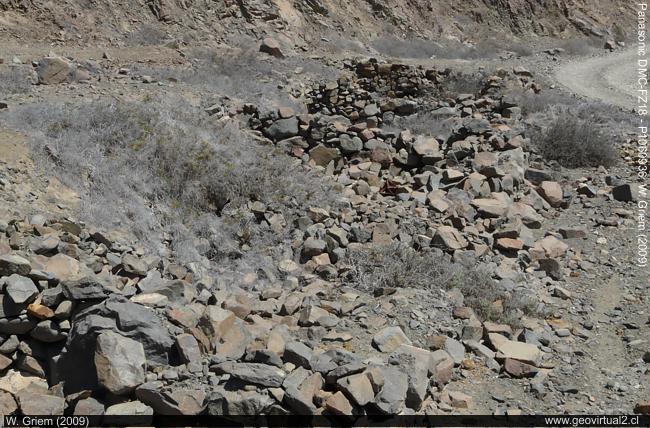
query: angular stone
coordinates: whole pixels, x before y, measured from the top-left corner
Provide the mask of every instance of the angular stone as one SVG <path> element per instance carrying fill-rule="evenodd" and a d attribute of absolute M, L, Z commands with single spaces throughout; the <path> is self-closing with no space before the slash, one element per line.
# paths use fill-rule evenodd
<path fill-rule="evenodd" d="M 297 117 L 293 117 L 285 119 L 280 119 L 276 121 L 264 131 L 266 135 L 270 138 L 274 140 L 280 140 L 290 138 L 298 135 L 299 129 L 299 122 Z"/>
<path fill-rule="evenodd" d="M 105 409 L 103 404 L 93 398 L 89 397 L 84 399 L 79 400 L 75 405 L 73 414 L 76 415 L 88 416 L 93 415 L 103 415 Z"/>
<path fill-rule="evenodd" d="M 242 381 L 267 387 L 279 387 L 283 384 L 286 374 L 282 369 L 272 366 L 256 363 L 238 363 L 229 361 L 217 365 L 213 369 L 215 372 L 228 374 L 235 378 L 242 380 Z"/>
<path fill-rule="evenodd" d="M 39 304 L 33 303 L 27 306 L 27 312 L 28 314 L 39 319 L 49 319 L 55 316 L 55 312 L 46 306 Z"/>
<path fill-rule="evenodd" d="M 111 392 L 118 395 L 129 393 L 145 381 L 145 370 L 146 358 L 142 344 L 111 331 L 107 331 L 98 336 L 94 360 L 97 371 L 97 376 L 100 384 Z"/>
<path fill-rule="evenodd" d="M 458 230 L 453 227 L 449 226 L 441 226 L 437 229 L 431 244 L 437 246 L 450 250 L 457 250 L 465 248 L 468 246 L 468 242 Z"/>
<path fill-rule="evenodd" d="M 56 56 L 48 56 L 40 60 L 36 69 L 39 83 L 44 85 L 59 84 L 72 80 L 76 67 L 68 60 L 62 57 Z"/>
<path fill-rule="evenodd" d="M 338 415 L 352 415 L 354 410 L 353 406 L 343 393 L 341 391 L 337 391 L 336 393 L 332 395 L 326 400 L 325 404 L 325 408 L 332 413 Z"/>
<path fill-rule="evenodd" d="M 259 52 L 263 52 L 275 57 L 280 58 L 285 57 L 281 51 L 279 43 L 275 39 L 268 37 L 263 39 L 260 45 Z"/>
<path fill-rule="evenodd" d="M 318 239 L 313 238 L 309 237 L 304 241 L 302 253 L 304 257 L 309 258 L 316 256 L 323 253 L 327 250 L 327 245 L 325 241 Z"/>
<path fill-rule="evenodd" d="M 408 386 L 408 378 L 407 374 L 396 368 L 387 366 L 382 368 L 381 375 L 383 378 L 381 389 L 377 394 L 374 400 L 374 406 L 382 413 L 392 415 L 400 413 L 403 409 L 407 394 Z"/>
<path fill-rule="evenodd" d="M 531 364 L 535 366 L 538 364 L 541 358 L 541 353 L 537 346 L 521 342 L 512 341 L 501 335 L 496 333 L 489 333 L 488 335 L 490 342 L 494 348 L 506 358 L 509 358 Z"/>
<path fill-rule="evenodd" d="M 313 403 L 311 398 L 295 387 L 291 386 L 285 390 L 283 401 L 291 410 L 297 414 L 304 415 L 312 415 L 316 413 L 317 409 Z"/>
<path fill-rule="evenodd" d="M 465 349 L 464 345 L 460 342 L 452 338 L 447 338 L 445 342 L 444 349 L 451 357 L 458 366 L 461 363 L 465 357 Z"/>
<path fill-rule="evenodd" d="M 365 373 L 361 373 L 342 378 L 337 381 L 337 386 L 360 406 L 365 405 L 374 400 L 375 394 L 372 385 L 368 377 Z"/>
<path fill-rule="evenodd" d="M 496 199 L 489 198 L 477 198 L 472 201 L 471 205 L 476 208 L 480 215 L 485 218 L 497 218 L 505 216 L 508 210 L 508 206 L 503 202 Z"/>
<path fill-rule="evenodd" d="M 105 409 L 105 415 L 109 416 L 113 415 L 118 416 L 149 416 L 153 415 L 153 409 L 150 407 L 139 401 L 130 401 L 127 402 L 116 404 L 109 407 Z M 139 421 L 142 423 L 146 423 L 146 421 Z"/>
<path fill-rule="evenodd" d="M 268 413 L 275 400 L 266 393 L 263 394 L 256 391 L 237 390 L 233 391 L 226 390 L 221 386 L 214 388 L 206 400 L 207 406 L 206 413 L 210 415 L 220 416 L 229 415 L 244 415 L 257 416 Z"/>
<path fill-rule="evenodd" d="M 66 403 L 64 398 L 48 394 L 47 391 L 43 391 L 26 389 L 20 392 L 19 392 L 17 396 L 21 411 L 24 415 L 41 415 L 46 416 L 63 415 Z"/>
<path fill-rule="evenodd" d="M 382 352 L 387 352 L 387 353 L 395 351 L 400 345 L 405 344 L 410 345 L 411 343 L 410 339 L 406 336 L 400 327 L 396 326 L 391 326 L 383 329 L 375 334 L 372 341 L 374 346 Z"/>
<path fill-rule="evenodd" d="M 612 195 L 615 200 L 626 202 L 638 200 L 638 190 L 636 185 L 622 184 L 623 185 L 616 186 L 612 188 Z"/>
<path fill-rule="evenodd" d="M 85 276 L 81 278 L 63 281 L 61 284 L 65 297 L 70 300 L 86 300 L 105 299 L 111 292 L 103 286 L 95 276 Z"/>
<path fill-rule="evenodd" d="M 42 342 L 48 343 L 52 343 L 67 339 L 67 334 L 63 332 L 61 328 L 57 322 L 50 320 L 45 320 L 38 323 L 30 332 L 30 336 Z"/>
<path fill-rule="evenodd" d="M 32 280 L 26 277 L 16 274 L 12 274 L 12 275 L 4 279 L 5 287 L 5 291 L 13 301 L 18 304 L 28 303 L 34 300 L 34 299 L 38 294 L 38 289 Z"/>
<path fill-rule="evenodd" d="M 312 350 L 301 342 L 290 342 L 285 345 L 285 348 L 283 358 L 284 361 L 292 363 L 297 366 L 302 367 L 309 369 L 311 368 L 310 362 L 312 355 Z"/>
<path fill-rule="evenodd" d="M 539 241 L 535 244 L 534 249 L 540 250 L 546 254 L 547 258 L 557 258 L 563 256 L 569 248 L 568 245 L 551 235 L 549 235 Z"/>
<path fill-rule="evenodd" d="M 169 364 L 169 353 L 174 341 L 156 313 L 150 309 L 140 305 L 132 303 L 122 296 L 112 294 L 109 298 L 76 314 L 65 348 L 56 365 L 56 372 L 65 374 L 65 392 L 68 394 L 87 389 L 94 389 L 98 388 L 97 371 L 93 361 L 97 335 L 107 331 L 112 331 L 134 340 L 142 344 L 146 357 L 148 367 L 154 367 Z"/>
<path fill-rule="evenodd" d="M 497 169 L 498 157 L 496 153 L 492 152 L 487 152 L 483 151 L 475 154 L 472 164 L 473 169 L 483 175 L 489 178 L 498 175 Z"/>
<path fill-rule="evenodd" d="M 76 259 L 64 254 L 56 254 L 45 261 L 43 270 L 51 274 L 60 281 L 76 279 L 79 274 L 80 268 L 79 263 Z"/>
<path fill-rule="evenodd" d="M 562 204 L 563 198 L 563 192 L 562 188 L 559 183 L 551 181 L 543 181 L 540 185 L 537 190 L 542 197 L 553 207 L 558 207 Z"/>
<path fill-rule="evenodd" d="M 31 270 L 31 263 L 27 260 L 19 256 L 10 254 L 0 255 L 0 276 L 9 276 L 15 274 L 23 276 L 27 276 Z"/>
<path fill-rule="evenodd" d="M 413 150 L 417 155 L 422 156 L 434 156 L 439 155 L 440 149 L 439 143 L 435 138 L 431 137 L 418 136 L 413 144 Z"/>
<path fill-rule="evenodd" d="M 431 375 L 434 382 L 440 386 L 447 384 L 453 378 L 453 370 L 455 363 L 451 356 L 445 350 L 437 350 L 431 353 L 429 372 Z"/>
<path fill-rule="evenodd" d="M 193 335 L 185 333 L 176 336 L 176 347 L 183 362 L 188 363 L 197 361 L 201 361 L 202 355 L 199 345 L 196 339 Z"/>
<path fill-rule="evenodd" d="M 199 322 L 199 326 L 210 340 L 217 353 L 228 359 L 240 359 L 244 354 L 248 345 L 252 340 L 252 335 L 242 320 L 236 317 L 236 315 L 231 311 L 213 306 L 208 306 L 205 311 Z"/>
<path fill-rule="evenodd" d="M 9 393 L 5 391 L 0 391 L 0 415 L 12 415 L 18 408 L 17 404 L 13 396 Z"/>
<path fill-rule="evenodd" d="M 13 362 L 13 360 L 3 355 L 0 355 L 0 371 L 3 371 L 9 367 Z"/>
<path fill-rule="evenodd" d="M 136 256 L 132 254 L 123 254 L 122 260 L 121 260 L 124 271 L 139 276 L 147 276 L 147 267 L 146 263 Z"/>
<path fill-rule="evenodd" d="M 495 245 L 498 249 L 508 252 L 517 251 L 523 249 L 524 245 L 523 241 L 518 239 L 506 238 L 500 238 L 496 240 Z"/>
<path fill-rule="evenodd" d="M 431 364 L 431 353 L 427 350 L 408 345 L 403 344 L 392 354 L 389 360 L 391 363 L 398 364 L 408 375 L 408 388 L 405 403 L 407 407 L 415 410 L 419 410 L 425 397 L 428 385 L 428 374 Z"/>
<path fill-rule="evenodd" d="M 512 376 L 517 378 L 528 377 L 532 377 L 536 375 L 539 370 L 535 367 L 531 365 L 514 359 L 506 358 L 504 362 L 504 370 Z"/>
<path fill-rule="evenodd" d="M 452 406 L 458 408 L 469 409 L 472 405 L 472 397 L 468 395 L 458 391 L 449 391 L 449 398 Z"/>

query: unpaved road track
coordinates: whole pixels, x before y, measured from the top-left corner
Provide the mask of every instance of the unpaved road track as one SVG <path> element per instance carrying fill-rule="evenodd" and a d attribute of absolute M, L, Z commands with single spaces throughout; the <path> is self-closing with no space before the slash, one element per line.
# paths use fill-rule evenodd
<path fill-rule="evenodd" d="M 558 68 L 556 75 L 558 82 L 572 92 L 586 97 L 599 99 L 607 103 L 628 109 L 632 109 L 637 103 L 636 83 L 637 77 L 637 55 L 636 50 L 627 50 L 625 51 L 568 63 Z"/>

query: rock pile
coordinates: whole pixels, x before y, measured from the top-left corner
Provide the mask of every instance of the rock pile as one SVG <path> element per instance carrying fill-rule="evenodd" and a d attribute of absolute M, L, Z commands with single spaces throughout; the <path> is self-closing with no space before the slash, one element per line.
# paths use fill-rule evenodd
<path fill-rule="evenodd" d="M 555 338 L 575 334 L 562 319 L 539 320 L 522 315 L 515 326 L 480 318 L 460 297 L 435 290 L 375 289 L 372 294 L 346 286 L 349 251 L 397 242 L 424 251 L 436 251 L 449 260 L 485 264 L 501 290 L 541 289 L 564 301 L 573 296 L 560 282 L 585 267 L 568 243 L 587 234 L 577 227 L 544 232 L 543 223 L 576 200 L 587 201 L 600 191 L 586 181 L 577 190 L 554 181 L 550 172 L 527 151 L 528 140 L 517 125 L 517 106 L 495 92 L 509 77 L 526 86 L 533 82 L 525 69 L 489 77 L 486 91 L 443 99 L 434 97 L 448 73 L 372 61 L 349 63 L 354 75 L 313 86 L 306 115 L 287 108 L 265 110 L 249 104 L 241 108 L 253 129 L 312 168 L 330 176 L 342 190 L 345 201 L 338 207 L 308 207 L 289 225 L 275 210 L 256 200 L 245 206 L 259 223 L 291 228 L 290 256 L 276 263 L 275 270 L 265 269 L 231 278 L 197 263 L 182 265 L 171 259 L 151 255 L 137 245 L 69 219 L 41 216 L 0 218 L 0 408 L 3 414 L 240 414 L 361 414 L 434 413 L 473 408 L 472 397 L 448 384 L 478 366 L 503 376 L 526 379 L 535 395 L 545 393 Z M 432 112 L 449 126 L 431 135 L 398 128 L 401 116 Z M 613 199 L 628 200 L 631 193 L 612 177 Z M 503 313 L 503 301 L 488 295 L 490 308 Z M 417 304 L 433 302 L 431 314 Z"/>
<path fill-rule="evenodd" d="M 535 375 L 542 355 L 535 345 L 515 341 L 507 326 L 480 324 L 469 310 L 462 311 L 474 324 L 475 337 L 461 342 L 451 338 L 432 340 L 429 347 L 417 347 L 397 325 L 378 330 L 371 339 L 376 351 L 364 355 L 347 350 L 345 344 L 353 338 L 336 326 L 349 324 L 369 300 L 349 292 L 335 299 L 336 291 L 314 275 L 302 274 L 295 264 L 285 263 L 280 267 L 292 272 L 283 282 L 258 289 L 221 283 L 192 266 L 181 266 L 153 256 L 71 221 L 33 218 L 29 221 L 15 219 L 3 224 L 0 252 L 2 314 L 0 318 L 0 354 L 4 375 L 0 383 L 2 410 L 7 414 L 13 412 L 55 414 L 66 412 L 81 414 L 241 414 L 276 413 L 331 414 L 395 413 L 420 410 L 435 403 L 433 396 L 459 408 L 470 404 L 451 393 L 442 398 L 439 393 L 466 357 L 466 347 L 481 354 L 497 369 L 499 360 L 510 373 L 523 376 Z M 325 220 L 327 214 L 314 208 L 311 218 Z M 304 244 L 313 252 L 325 251 L 326 246 Z M 485 333 L 494 351 L 478 342 Z M 251 277 L 248 282 L 263 283 Z"/>

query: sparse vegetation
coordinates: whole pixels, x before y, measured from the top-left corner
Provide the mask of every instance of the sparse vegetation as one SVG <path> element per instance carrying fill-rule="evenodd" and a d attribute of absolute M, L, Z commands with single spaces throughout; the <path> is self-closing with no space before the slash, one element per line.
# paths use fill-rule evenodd
<path fill-rule="evenodd" d="M 136 46 L 156 46 L 162 44 L 166 36 L 165 32 L 153 25 L 146 24 L 140 26 L 134 31 L 128 34 L 126 38 L 129 45 Z"/>
<path fill-rule="evenodd" d="M 582 56 L 590 54 L 597 50 L 602 48 L 603 41 L 598 38 L 594 37 L 588 38 L 583 37 L 579 38 L 575 38 L 569 39 L 560 44 L 560 48 L 564 49 L 566 54 L 573 55 Z"/>
<path fill-rule="evenodd" d="M 291 87 L 292 79 L 296 74 L 312 75 L 324 79 L 333 79 L 338 77 L 338 72 L 318 61 L 304 58 L 272 58 L 252 48 L 228 50 L 230 51 L 194 48 L 188 51 L 188 56 L 193 59 L 193 65 L 189 68 L 161 66 L 139 66 L 134 68 L 135 73 L 151 76 L 162 81 L 173 80 L 193 87 L 204 88 L 211 93 L 222 95 L 226 94 L 231 98 L 236 98 L 262 106 L 292 106 L 299 110 L 301 105 L 294 97 L 288 96 L 286 91 L 280 90 L 279 87 Z"/>
<path fill-rule="evenodd" d="M 520 311 L 528 315 L 537 312 L 537 304 L 521 296 L 514 296 L 502 289 L 492 278 L 488 269 L 480 265 L 470 265 L 459 262 L 452 262 L 446 254 L 433 250 L 428 250 L 419 252 L 403 244 L 396 243 L 391 245 L 371 246 L 349 250 L 347 262 L 350 267 L 347 279 L 349 284 L 362 290 L 371 292 L 378 288 L 402 288 L 406 287 L 449 290 L 458 289 L 464 297 L 464 304 L 472 308 L 484 320 L 515 322 L 520 317 L 515 314 Z M 494 303 L 501 300 L 501 306 Z"/>
<path fill-rule="evenodd" d="M 409 116 L 397 117 L 392 125 L 392 129 L 396 130 L 407 129 L 416 134 L 431 136 L 437 137 L 451 133 L 454 125 L 454 120 L 446 116 L 436 114 L 431 111 L 424 111 Z"/>
<path fill-rule="evenodd" d="M 21 67 L 11 66 L 5 70 L 0 70 L 0 96 L 5 96 L 15 94 L 27 93 L 31 88 L 31 84 L 28 73 Z"/>
<path fill-rule="evenodd" d="M 290 217 L 292 209 L 303 204 L 328 205 L 333 199 L 331 189 L 323 182 L 298 166 L 287 167 L 291 160 L 272 146 L 260 146 L 249 139 L 233 121 L 217 125 L 204 113 L 175 99 L 174 106 L 153 101 L 149 103 L 98 102 L 88 105 L 51 105 L 29 106 L 15 113 L 13 119 L 18 126 L 40 129 L 40 138 L 35 139 L 35 151 L 40 157 L 42 170 L 54 164 L 54 173 L 84 196 L 85 205 L 82 213 L 86 220 L 108 227 L 128 225 L 139 239 L 151 243 L 159 241 L 159 236 L 150 236 L 155 231 L 176 229 L 178 237 L 188 230 L 183 224 L 205 236 L 211 228 L 222 235 L 215 242 L 222 254 L 231 254 L 237 241 L 254 232 L 248 231 L 240 237 L 238 225 L 247 217 L 238 211 L 250 201 L 260 201 Z M 255 239 L 250 235 L 245 241 Z"/>
<path fill-rule="evenodd" d="M 616 163 L 617 155 L 613 140 L 598 129 L 592 120 L 587 120 L 571 112 L 567 109 L 560 108 L 556 110 L 554 118 L 547 127 L 542 127 L 540 131 L 533 132 L 532 139 L 542 155 L 547 159 L 556 161 L 561 165 L 565 167 L 610 166 Z"/>
<path fill-rule="evenodd" d="M 482 59 L 493 58 L 510 53 L 519 56 L 532 56 L 532 51 L 528 46 L 514 41 L 506 42 L 490 38 L 481 39 L 477 44 L 462 43 L 458 41 L 448 40 L 443 42 L 411 37 L 403 39 L 392 36 L 384 36 L 372 41 L 372 47 L 381 54 L 399 58 L 432 58 L 430 57 L 449 59 Z"/>
<path fill-rule="evenodd" d="M 441 91 L 443 96 L 454 98 L 461 94 L 469 94 L 478 95 L 484 85 L 485 81 L 486 75 L 482 73 L 471 73 L 457 72 L 450 75 L 441 85 Z"/>

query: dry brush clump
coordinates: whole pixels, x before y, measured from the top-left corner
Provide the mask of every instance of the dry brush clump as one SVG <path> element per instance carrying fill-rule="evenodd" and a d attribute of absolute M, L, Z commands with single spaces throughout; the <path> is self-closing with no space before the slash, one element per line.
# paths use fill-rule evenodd
<path fill-rule="evenodd" d="M 433 250 L 417 251 L 401 242 L 388 245 L 373 245 L 349 249 L 346 260 L 349 270 L 346 278 L 349 285 L 368 292 L 381 288 L 419 288 L 445 290 L 458 289 L 464 297 L 464 305 L 471 307 L 484 320 L 501 321 L 516 325 L 522 314 L 531 315 L 540 313 L 536 302 L 521 294 L 515 294 L 504 289 L 493 279 L 487 266 L 460 262 L 453 262 L 444 253 Z"/>
<path fill-rule="evenodd" d="M 294 210 L 306 205 L 327 206 L 336 198 L 326 182 L 305 170 L 301 165 L 271 145 L 262 146 L 252 141 L 235 121 L 216 122 L 205 113 L 178 100 L 145 102 L 97 101 L 85 105 L 47 104 L 26 106 L 12 113 L 11 120 L 14 125 L 38 133 L 33 140 L 34 148 L 42 170 L 56 175 L 81 194 L 84 201 L 83 218 L 105 228 L 125 227 L 144 243 L 154 244 L 161 240 L 161 231 L 172 233 L 179 244 L 195 246 L 194 238 L 210 238 L 201 252 L 221 259 L 237 252 L 242 240 L 250 246 L 256 232 L 249 230 L 242 234 L 240 223 L 253 214 L 243 214 L 249 202 L 259 201 L 290 217 Z"/>
<path fill-rule="evenodd" d="M 550 123 L 531 133 L 532 140 L 542 156 L 549 160 L 555 160 L 561 165 L 568 168 L 606 166 L 613 166 L 617 161 L 618 157 L 613 138 L 601 130 L 592 119 L 586 119 L 566 109 L 558 109 Z"/>
<path fill-rule="evenodd" d="M 24 67 L 10 66 L 8 69 L 0 70 L 0 96 L 6 96 L 16 94 L 22 94 L 31 90 L 31 81 L 28 73 Z"/>
<path fill-rule="evenodd" d="M 400 38 L 393 36 L 382 36 L 372 41 L 370 46 L 383 55 L 399 58 L 429 58 L 460 59 L 472 60 L 494 58 L 507 53 L 513 53 L 519 56 L 530 56 L 533 52 L 529 47 L 522 43 L 485 37 L 475 44 L 470 44 L 452 40 L 428 40 L 417 37 Z"/>

